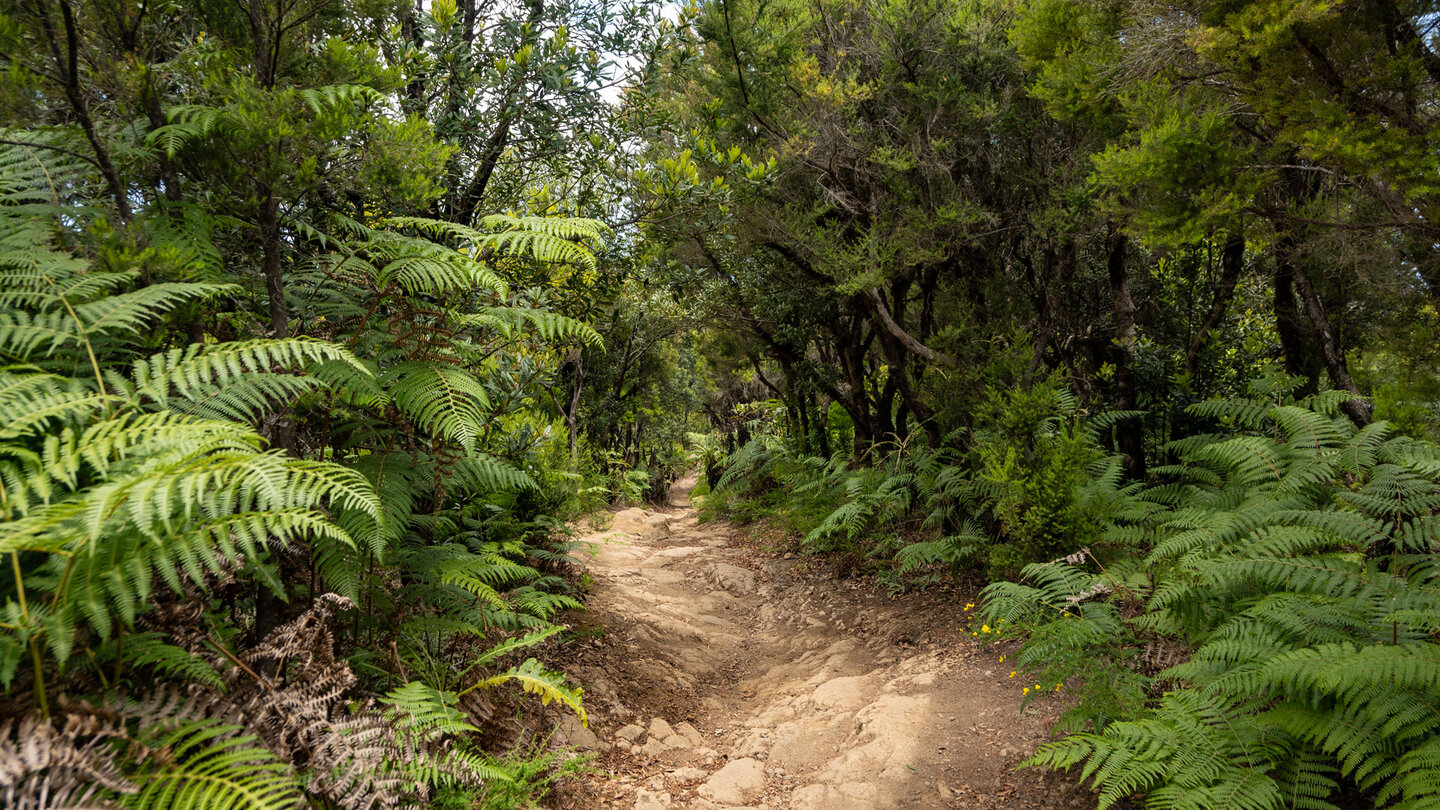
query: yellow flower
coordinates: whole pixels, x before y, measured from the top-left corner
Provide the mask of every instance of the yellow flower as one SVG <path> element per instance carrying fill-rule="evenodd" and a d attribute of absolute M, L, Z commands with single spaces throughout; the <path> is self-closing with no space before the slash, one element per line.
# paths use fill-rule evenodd
<path fill-rule="evenodd" d="M 973 638 L 974 637 L 978 636 L 978 633 L 974 632 L 972 632 L 971 634 Z"/>
<path fill-rule="evenodd" d="M 1009 674 L 1008 678 L 1013 678 L 1016 676 L 1017 672 L 1018 671 L 1013 671 Z"/>
<path fill-rule="evenodd" d="M 987 624 L 983 624 L 980 632 L 986 633 L 990 633 L 992 628 Z"/>
<path fill-rule="evenodd" d="M 999 662 L 1001 662 L 1003 663 L 1005 659 L 1005 656 L 1003 655 L 999 657 Z"/>
<path fill-rule="evenodd" d="M 1037 690 L 1041 688 L 1041 685 L 1037 683 L 1034 687 Z"/>
<path fill-rule="evenodd" d="M 1055 689 L 1056 692 L 1060 691 L 1062 687 L 1062 685 L 1060 684 L 1056 684 Z"/>
<path fill-rule="evenodd" d="M 1031 688 L 1027 687 L 1022 690 L 1022 694 L 1028 694 Z"/>
<path fill-rule="evenodd" d="M 968 611 L 970 610 L 975 606 L 974 603 L 967 603 L 964 607 L 964 611 Z"/>

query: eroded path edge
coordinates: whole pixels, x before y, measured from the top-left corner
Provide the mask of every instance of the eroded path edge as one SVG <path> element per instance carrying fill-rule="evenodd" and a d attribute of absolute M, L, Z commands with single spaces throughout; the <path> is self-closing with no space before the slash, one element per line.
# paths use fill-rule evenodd
<path fill-rule="evenodd" d="M 738 528 L 724 523 L 700 524 L 688 498 L 693 479 L 675 485 L 671 509 L 618 511 L 607 528 L 581 538 L 594 548 L 587 624 L 594 632 L 568 671 L 587 691 L 591 729 L 566 720 L 557 741 L 596 751 L 596 775 L 562 800 L 571 806 L 625 808 L 792 808 L 798 810 L 977 807 L 1038 808 L 1094 806 L 1094 798 L 1062 776 L 1012 769 L 1046 738 L 1059 698 L 1021 707 L 1022 689 L 994 646 L 985 649 L 970 635 L 963 596 L 952 592 L 890 596 L 864 582 L 831 578 L 796 556 L 763 553 Z"/>

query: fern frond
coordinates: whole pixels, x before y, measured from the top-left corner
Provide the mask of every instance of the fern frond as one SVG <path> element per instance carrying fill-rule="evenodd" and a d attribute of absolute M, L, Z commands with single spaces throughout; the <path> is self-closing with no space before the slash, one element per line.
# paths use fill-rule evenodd
<path fill-rule="evenodd" d="M 468 451 L 472 451 L 478 437 L 484 429 L 489 397 L 482 384 L 468 372 L 460 368 L 424 362 L 414 361 L 394 365 L 383 372 L 381 379 L 396 404 L 414 423 L 433 435 L 443 436 Z"/>
<path fill-rule="evenodd" d="M 543 706 L 553 701 L 567 706 L 580 718 L 582 725 L 588 725 L 588 716 L 582 704 L 581 697 L 583 692 L 582 688 L 569 686 L 562 675 L 548 671 L 533 657 L 523 663 L 504 672 L 482 681 L 473 688 L 492 688 L 512 681 L 520 685 L 524 691 L 539 696 Z"/>
<path fill-rule="evenodd" d="M 145 741 L 151 749 L 168 751 L 168 756 L 145 759 L 138 771 L 131 774 L 140 789 L 133 795 L 125 797 L 124 805 L 135 810 L 175 810 L 219 808 L 223 810 L 285 810 L 302 806 L 304 799 L 294 772 L 267 750 L 253 745 L 258 740 L 252 736 L 239 736 L 240 727 L 212 720 L 181 721 L 168 729 L 158 728 Z"/>

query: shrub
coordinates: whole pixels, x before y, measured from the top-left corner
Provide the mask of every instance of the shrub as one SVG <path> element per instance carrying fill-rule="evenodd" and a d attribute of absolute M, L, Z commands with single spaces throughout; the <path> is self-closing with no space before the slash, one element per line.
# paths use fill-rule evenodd
<path fill-rule="evenodd" d="M 1331 392 L 1295 401 L 1296 381 L 1281 377 L 1256 383 L 1248 399 L 1204 402 L 1191 407 L 1192 415 L 1214 421 L 1220 430 L 1171 443 L 1179 463 L 1157 471 L 1164 481 L 1137 494 L 1126 517 L 1114 521 L 1106 536 L 1135 545 L 1103 566 L 1089 553 L 1027 567 L 1020 582 L 990 586 L 983 614 L 992 622 L 1028 623 L 1032 633 L 1016 659 L 1027 672 L 1042 672 L 1048 680 L 1075 675 L 1081 698 L 1067 718 L 1070 727 L 1088 729 L 1042 748 L 1029 764 L 1080 769 L 1101 790 L 1101 808 L 1142 791 L 1151 807 L 1328 808 L 1339 785 L 1360 790 L 1377 805 L 1416 808 L 1440 805 L 1440 647 L 1434 640 L 1440 625 L 1440 518 L 1440 446 L 1395 435 L 1384 422 L 1358 429 L 1339 412 L 1342 396 Z M 1157 697 L 1136 701 L 1145 686 Z"/>

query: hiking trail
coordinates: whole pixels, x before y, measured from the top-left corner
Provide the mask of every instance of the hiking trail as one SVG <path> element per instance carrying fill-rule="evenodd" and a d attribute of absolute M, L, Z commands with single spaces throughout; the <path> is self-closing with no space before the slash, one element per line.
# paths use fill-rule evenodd
<path fill-rule="evenodd" d="M 742 543 L 742 530 L 724 522 L 700 524 L 688 498 L 693 476 L 674 485 L 670 506 L 660 511 L 629 509 L 616 513 L 609 528 L 580 538 L 595 550 L 587 623 L 592 634 L 567 672 L 585 687 L 590 729 L 571 717 L 562 722 L 556 741 L 596 752 L 596 774 L 560 797 L 561 806 L 688 810 L 746 807 L 799 810 L 878 810 L 882 808 L 1093 808 L 1094 797 L 1065 776 L 1012 768 L 1044 741 L 1061 699 L 1048 696 L 1021 709 L 1023 683 L 1000 658 L 1011 645 L 982 646 L 970 634 L 964 604 L 953 593 L 891 596 L 868 584 L 814 572 L 808 559 L 767 553 Z"/>

